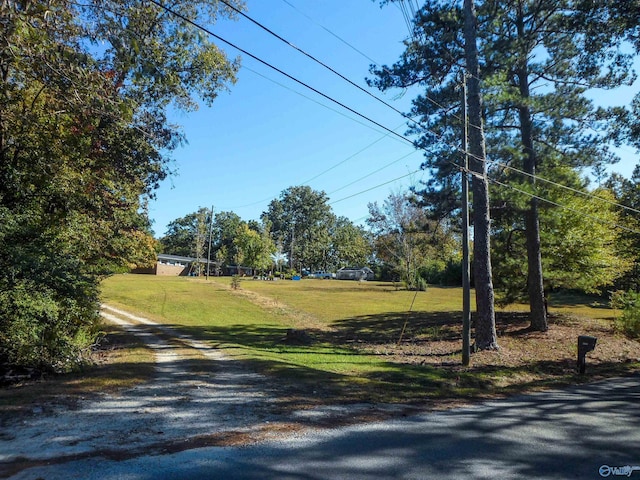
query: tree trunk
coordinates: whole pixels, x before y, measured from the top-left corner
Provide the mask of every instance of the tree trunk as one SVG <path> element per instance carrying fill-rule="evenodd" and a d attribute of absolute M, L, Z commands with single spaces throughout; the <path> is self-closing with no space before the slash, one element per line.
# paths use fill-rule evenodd
<path fill-rule="evenodd" d="M 494 296 L 490 252 L 490 232 L 489 191 L 486 173 L 486 158 L 484 134 L 482 124 L 482 100 L 480 90 L 477 42 L 477 26 L 474 0 L 464 0 L 465 21 L 464 26 L 466 66 L 469 77 L 468 82 L 469 143 L 469 167 L 472 173 L 474 240 L 474 260 L 473 265 L 476 294 L 476 347 L 480 349 L 498 349 L 495 325 Z"/>
<path fill-rule="evenodd" d="M 526 241 L 528 268 L 527 283 L 530 307 L 530 328 L 539 331 L 548 331 L 548 326 L 544 292 L 538 207 L 538 198 L 532 198 L 530 202 L 530 208 L 525 214 Z M 518 72 L 518 85 L 523 102 L 519 109 L 520 129 L 524 155 L 523 170 L 529 175 L 528 179 L 531 184 L 535 185 L 536 166 L 537 162 L 533 137 L 533 127 L 530 109 L 527 104 L 530 94 L 526 52 L 521 52 L 522 60 Z M 518 23 L 519 36 L 524 36 L 524 23 L 523 18 L 521 14 Z"/>
<path fill-rule="evenodd" d="M 530 326 L 532 330 L 546 331 L 548 327 L 545 304 L 541 255 L 541 248 L 537 198 L 531 198 L 529 210 L 525 214 L 526 244 L 527 249 L 528 271 L 527 281 L 530 309 Z M 521 107 L 520 112 L 521 132 L 524 154 L 523 170 L 530 175 L 535 175 L 536 167 L 536 158 L 533 143 L 533 137 L 531 117 L 528 107 Z M 529 176 L 530 183 L 535 184 L 535 177 Z"/>

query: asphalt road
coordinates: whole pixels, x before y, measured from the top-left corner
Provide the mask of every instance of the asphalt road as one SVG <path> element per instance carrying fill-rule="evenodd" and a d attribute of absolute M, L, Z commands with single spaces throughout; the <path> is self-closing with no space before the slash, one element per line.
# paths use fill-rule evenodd
<path fill-rule="evenodd" d="M 423 414 L 400 419 L 324 431 L 311 431 L 272 442 L 246 447 L 203 448 L 170 455 L 147 456 L 123 461 L 114 461 L 96 458 L 38 467 L 23 471 L 11 478 L 20 479 L 152 480 L 167 479 L 412 479 L 563 479 L 640 478 L 640 377 L 636 376 L 486 403 L 444 412 Z"/>

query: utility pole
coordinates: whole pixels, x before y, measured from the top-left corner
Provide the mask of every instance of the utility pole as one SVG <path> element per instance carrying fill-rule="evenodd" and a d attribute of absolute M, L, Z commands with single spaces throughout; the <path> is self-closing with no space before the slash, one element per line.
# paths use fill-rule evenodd
<path fill-rule="evenodd" d="M 209 279 L 210 267 L 210 257 L 211 251 L 212 237 L 213 219 L 214 211 L 214 207 L 213 204 L 210 212 L 209 235 L 207 261 L 206 280 L 208 281 Z"/>
<path fill-rule="evenodd" d="M 291 227 L 291 235 L 290 256 L 289 261 L 290 265 L 289 267 L 293 272 L 294 266 L 294 252 L 295 232 L 295 222 L 294 222 Z"/>
<path fill-rule="evenodd" d="M 471 322 L 470 301 L 470 266 L 469 243 L 469 200 L 468 155 L 467 151 L 468 143 L 467 95 L 466 80 L 466 72 L 463 72 L 462 79 L 462 135 L 463 167 L 461 170 L 462 194 L 462 250 L 463 254 L 462 267 L 463 303 L 462 336 L 462 363 L 465 367 L 470 365 Z"/>

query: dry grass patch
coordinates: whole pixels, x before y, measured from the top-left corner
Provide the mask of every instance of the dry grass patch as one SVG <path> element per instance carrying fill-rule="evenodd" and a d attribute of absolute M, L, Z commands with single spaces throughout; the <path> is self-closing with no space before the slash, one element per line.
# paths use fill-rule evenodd
<path fill-rule="evenodd" d="M 49 403 L 73 405 L 80 400 L 96 394 L 113 392 L 132 387 L 142 382 L 147 381 L 154 371 L 154 357 L 152 352 L 134 336 L 115 326 L 105 325 L 104 338 L 99 347 L 92 352 L 90 359 L 93 363 L 74 373 L 48 376 L 40 379 L 25 381 L 0 389 L 0 414 L 32 410 L 38 413 L 46 409 Z"/>

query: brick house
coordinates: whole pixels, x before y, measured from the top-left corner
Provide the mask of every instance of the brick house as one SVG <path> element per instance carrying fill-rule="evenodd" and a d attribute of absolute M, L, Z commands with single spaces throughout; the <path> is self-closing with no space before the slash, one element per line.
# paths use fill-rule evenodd
<path fill-rule="evenodd" d="M 134 269 L 131 273 L 173 276 L 186 276 L 190 273 L 192 264 L 196 262 L 196 258 L 165 254 L 158 254 L 156 264 L 154 267 L 148 268 Z"/>

